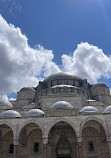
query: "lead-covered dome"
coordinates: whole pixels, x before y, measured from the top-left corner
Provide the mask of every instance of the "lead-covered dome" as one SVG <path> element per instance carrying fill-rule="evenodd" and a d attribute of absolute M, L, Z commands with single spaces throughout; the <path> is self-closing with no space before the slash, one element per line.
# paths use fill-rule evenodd
<path fill-rule="evenodd" d="M 22 116 L 16 111 L 14 110 L 8 110 L 4 112 L 0 115 L 1 117 L 5 117 L 8 118 L 6 117 L 13 118 L 17 118 Z"/>
<path fill-rule="evenodd" d="M 0 109 L 12 109 L 13 107 L 13 106 L 9 101 L 2 98 L 0 98 Z"/>
<path fill-rule="evenodd" d="M 43 117 L 44 116 L 44 112 L 42 110 L 38 109 L 33 109 L 29 110 L 26 114 L 26 116 L 34 116 Z"/>
<path fill-rule="evenodd" d="M 35 91 L 33 87 L 24 87 L 19 91 Z"/>
<path fill-rule="evenodd" d="M 104 111 L 104 113 L 111 113 L 111 105 L 107 107 Z"/>
<path fill-rule="evenodd" d="M 98 113 L 100 111 L 98 109 L 92 106 L 87 106 L 83 107 L 80 111 L 80 113 Z"/>
<path fill-rule="evenodd" d="M 61 79 L 77 79 L 80 80 L 78 79 L 82 80 L 83 80 L 83 79 L 79 77 L 74 75 L 73 73 L 65 72 L 61 72 L 53 74 L 52 74 L 47 77 L 44 81 L 52 80 Z"/>
<path fill-rule="evenodd" d="M 73 109 L 73 107 L 69 102 L 63 101 L 59 101 L 55 103 L 49 108 L 53 110 L 67 109 Z"/>
<path fill-rule="evenodd" d="M 108 87 L 103 83 L 98 83 L 94 84 L 91 88 L 95 88 L 102 87 Z"/>

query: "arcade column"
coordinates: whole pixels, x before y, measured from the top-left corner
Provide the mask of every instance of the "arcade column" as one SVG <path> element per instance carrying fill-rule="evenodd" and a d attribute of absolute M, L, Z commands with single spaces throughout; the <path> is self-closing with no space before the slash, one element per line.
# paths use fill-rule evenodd
<path fill-rule="evenodd" d="M 111 158 L 111 141 L 108 141 L 109 149 L 109 154 L 110 158 Z"/>
<path fill-rule="evenodd" d="M 17 154 L 19 141 L 18 140 L 14 140 L 14 147 L 13 154 L 13 158 L 17 158 Z"/>
<path fill-rule="evenodd" d="M 78 142 L 78 158 L 82 158 L 82 142 Z"/>
<path fill-rule="evenodd" d="M 47 152 L 48 142 L 48 138 L 43 138 L 43 158 L 47 158 Z"/>

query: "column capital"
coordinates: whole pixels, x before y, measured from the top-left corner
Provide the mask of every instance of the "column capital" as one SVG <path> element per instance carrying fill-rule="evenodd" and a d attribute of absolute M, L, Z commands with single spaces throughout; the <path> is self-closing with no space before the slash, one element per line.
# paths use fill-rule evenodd
<path fill-rule="evenodd" d="M 77 137 L 77 141 L 78 143 L 82 143 L 82 137 Z"/>
<path fill-rule="evenodd" d="M 19 138 L 16 133 L 15 135 L 14 133 L 13 138 L 13 143 L 14 145 L 18 145 L 19 143 Z"/>
<path fill-rule="evenodd" d="M 15 146 L 19 145 L 19 140 L 18 139 L 14 139 L 13 141 L 14 145 Z"/>
<path fill-rule="evenodd" d="M 44 138 L 43 136 L 43 144 L 48 144 L 48 138 Z"/>
<path fill-rule="evenodd" d="M 108 140 L 106 141 L 111 142 L 111 136 L 105 138 Z"/>

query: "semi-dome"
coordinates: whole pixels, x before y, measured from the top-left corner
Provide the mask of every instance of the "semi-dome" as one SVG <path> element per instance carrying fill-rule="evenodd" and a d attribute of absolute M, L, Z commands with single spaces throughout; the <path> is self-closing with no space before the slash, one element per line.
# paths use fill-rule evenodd
<path fill-rule="evenodd" d="M 98 109 L 92 106 L 87 106 L 83 107 L 80 111 L 80 113 L 98 113 L 100 111 Z"/>
<path fill-rule="evenodd" d="M 13 106 L 9 101 L 2 98 L 0 98 L 0 108 L 5 109 L 12 109 L 13 107 Z"/>
<path fill-rule="evenodd" d="M 69 103 L 65 101 L 59 101 L 55 103 L 49 108 L 52 109 L 58 110 L 61 109 L 73 109 L 73 106 Z"/>
<path fill-rule="evenodd" d="M 103 87 L 108 87 L 103 83 L 97 83 L 93 85 L 92 84 L 92 88 Z"/>
<path fill-rule="evenodd" d="M 43 117 L 44 116 L 44 112 L 42 110 L 38 109 L 33 109 L 29 110 L 26 114 L 26 116 L 36 116 Z"/>
<path fill-rule="evenodd" d="M 12 118 L 13 117 L 14 118 L 21 117 L 21 116 L 17 111 L 13 110 L 8 110 L 4 112 L 0 115 L 2 117 L 7 117 L 5 118 L 9 117 Z"/>
<path fill-rule="evenodd" d="M 73 73 L 65 72 L 60 72 L 58 73 L 52 74 L 47 77 L 44 81 L 52 80 L 61 79 L 74 79 L 83 80 L 83 79 L 79 77 L 74 75 Z"/>
<path fill-rule="evenodd" d="M 19 91 L 35 91 L 33 87 L 24 87 Z"/>
<path fill-rule="evenodd" d="M 104 113 L 111 113 L 111 105 L 107 107 L 104 111 Z"/>

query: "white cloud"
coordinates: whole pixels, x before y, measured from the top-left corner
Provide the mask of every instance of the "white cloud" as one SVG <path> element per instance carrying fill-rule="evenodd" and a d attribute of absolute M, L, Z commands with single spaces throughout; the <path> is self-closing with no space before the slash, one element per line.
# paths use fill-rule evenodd
<path fill-rule="evenodd" d="M 11 101 L 15 101 L 16 99 L 12 97 L 8 100 Z"/>
<path fill-rule="evenodd" d="M 0 16 L 0 89 L 1 93 L 9 93 L 18 91 L 21 87 L 28 86 L 36 86 L 38 82 L 38 78 L 43 72 L 45 75 L 50 74 L 46 72 L 54 73 L 55 72 L 60 71 L 59 67 L 55 64 L 52 61 L 54 57 L 53 53 L 51 50 L 47 50 L 40 46 L 36 49 L 31 48 L 28 44 L 28 41 L 26 36 L 22 34 L 20 28 L 15 28 L 14 25 L 9 24 L 5 21 L 1 15 Z"/>
<path fill-rule="evenodd" d="M 84 78 L 87 78 L 89 82 L 93 83 L 98 82 L 96 81 L 102 77 L 108 78 L 111 77 L 111 58 L 105 55 L 102 50 L 95 46 L 91 45 L 86 42 L 87 43 L 84 43 L 78 44 L 77 49 L 74 51 L 73 56 L 66 55 L 62 55 L 62 59 L 63 67 L 64 71 L 74 72 L 73 73 Z"/>
<path fill-rule="evenodd" d="M 20 28 L 15 28 L 15 26 L 6 22 L 0 14 L 0 93 L 5 94 L 16 92 L 21 88 L 25 86 L 36 86 L 39 80 L 53 73 L 61 71 L 61 70 L 58 65 L 53 62 L 53 60 L 54 56 L 52 51 L 50 50 L 44 49 L 42 46 L 38 45 L 37 48 L 31 48 L 28 44 L 28 40 L 26 36 L 22 34 Z M 68 55 L 64 54 L 62 56 L 62 66 L 61 64 L 62 70 L 63 70 L 67 72 L 72 72 L 76 75 L 80 76 L 80 77 L 88 79 L 89 82 L 94 83 L 99 79 L 102 77 L 106 78 L 111 77 L 111 59 L 110 55 L 109 57 L 104 54 L 102 50 L 95 46 L 91 45 L 86 42 L 87 43 L 82 43 L 78 44 L 77 49 L 74 51 L 73 56 Z"/>
<path fill-rule="evenodd" d="M 8 96 L 4 93 L 2 94 L 0 94 L 0 97 L 6 100 L 8 100 Z"/>

